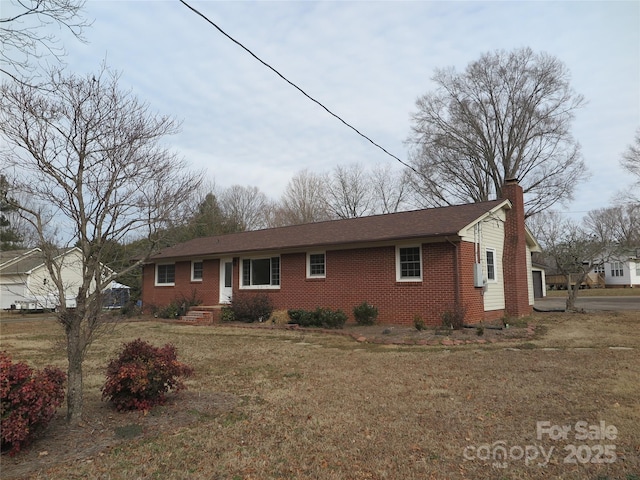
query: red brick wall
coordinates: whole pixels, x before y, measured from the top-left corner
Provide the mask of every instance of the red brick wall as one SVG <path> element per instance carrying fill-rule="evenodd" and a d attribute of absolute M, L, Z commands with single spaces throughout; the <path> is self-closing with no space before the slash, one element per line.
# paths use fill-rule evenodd
<path fill-rule="evenodd" d="M 281 286 L 278 290 L 243 289 L 244 292 L 268 293 L 277 309 L 297 308 L 310 310 L 321 307 L 343 310 L 353 322 L 353 307 L 365 301 L 379 308 L 379 323 L 412 325 L 416 316 L 420 316 L 428 325 L 440 325 L 442 312 L 453 309 L 456 301 L 456 292 L 467 313 L 466 322 L 471 323 L 501 318 L 505 312 L 483 312 L 482 289 L 474 287 L 473 276 L 474 244 L 462 241 L 457 247 L 452 243 L 423 244 L 423 282 L 396 282 L 396 254 L 394 246 L 326 252 L 326 279 L 306 279 L 306 253 L 285 254 L 281 256 Z M 182 296 L 190 297 L 194 290 L 204 305 L 217 305 L 219 297 L 219 260 L 204 261 L 203 282 L 190 282 L 191 262 L 176 262 L 176 287 L 154 286 L 155 267 L 151 264 L 145 267 L 143 281 L 143 301 L 145 306 L 163 306 Z M 238 291 L 240 263 L 236 258 L 234 268 L 234 292 Z M 456 289 L 457 280 L 461 286 Z"/>
<path fill-rule="evenodd" d="M 175 286 L 155 286 L 155 265 L 145 265 L 143 272 L 143 305 L 147 309 L 157 306 L 165 306 L 175 300 L 190 299 L 194 296 L 205 305 L 217 305 L 219 298 L 219 260 L 204 260 L 203 265 L 203 281 L 191 281 L 191 261 L 181 261 L 175 263 L 176 276 L 175 281 Z"/>
<path fill-rule="evenodd" d="M 321 307 L 343 310 L 353 322 L 352 308 L 364 301 L 376 306 L 379 312 L 378 322 L 388 324 L 412 324 L 417 314 L 428 324 L 440 324 L 440 313 L 453 307 L 454 278 L 452 274 L 453 256 L 453 246 L 440 244 L 423 246 L 423 282 L 396 282 L 395 246 L 353 250 L 330 251 L 326 252 L 326 279 L 306 279 L 306 253 L 281 255 L 281 289 L 267 291 L 278 309 L 298 308 L 310 310 Z"/>
<path fill-rule="evenodd" d="M 483 289 L 474 286 L 474 275 L 473 266 L 475 262 L 475 244 L 467 242 L 461 242 L 459 248 L 458 254 L 460 258 L 459 264 L 459 274 L 461 278 L 461 286 L 460 301 L 462 306 L 466 309 L 467 315 L 467 323 L 473 323 L 487 319 L 484 312 Z"/>
<path fill-rule="evenodd" d="M 504 282 L 505 298 L 505 315 L 517 317 L 531 314 L 533 308 L 529 304 L 527 258 L 523 190 L 515 180 L 508 180 L 503 187 L 503 197 L 509 199 L 512 204 L 512 209 L 506 212 L 505 233 L 505 241 L 503 255 Z"/>

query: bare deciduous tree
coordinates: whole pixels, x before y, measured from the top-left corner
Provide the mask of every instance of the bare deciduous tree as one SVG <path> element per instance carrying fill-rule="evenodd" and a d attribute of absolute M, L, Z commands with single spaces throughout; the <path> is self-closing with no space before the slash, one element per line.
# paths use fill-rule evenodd
<path fill-rule="evenodd" d="M 510 52 L 500 51 L 485 54 L 469 65 L 463 73 L 457 73 L 453 68 L 437 70 L 433 78 L 437 89 L 417 99 L 417 112 L 413 114 L 412 134 L 408 140 L 411 150 L 411 161 L 418 174 L 412 175 L 413 183 L 425 206 L 434 206 L 473 201 L 484 201 L 501 196 L 501 188 L 507 178 L 518 178 L 525 191 L 526 216 L 548 209 L 559 202 L 571 199 L 574 188 L 586 175 L 586 168 L 580 154 L 579 146 L 570 133 L 574 113 L 585 101 L 571 89 L 569 72 L 562 62 L 547 54 L 535 54 L 529 47 Z"/>
<path fill-rule="evenodd" d="M 405 209 L 408 198 L 409 173 L 405 170 L 401 171 L 396 171 L 388 163 L 383 166 L 379 166 L 372 169 L 371 176 L 372 190 L 374 203 L 376 204 L 375 213 L 394 213 Z"/>
<path fill-rule="evenodd" d="M 621 161 L 621 165 L 630 173 L 636 177 L 636 182 L 640 184 L 640 129 L 637 129 L 635 136 L 634 143 L 628 146 L 627 150 L 625 152 Z"/>
<path fill-rule="evenodd" d="M 218 201 L 221 210 L 225 218 L 232 224 L 237 225 L 239 231 L 248 230 L 254 230 L 265 228 L 267 222 L 266 213 L 270 207 L 268 199 L 264 193 L 259 191 L 258 187 L 247 187 L 238 185 L 234 185 L 222 191 Z"/>
<path fill-rule="evenodd" d="M 331 176 L 326 190 L 327 194 L 326 201 L 329 209 L 334 216 L 345 219 L 365 216 L 373 213 L 373 195 L 371 178 L 361 165 L 355 164 L 348 166 L 336 166 Z"/>
<path fill-rule="evenodd" d="M 64 50 L 55 34 L 47 28 L 52 24 L 60 29 L 64 28 L 69 31 L 79 40 L 84 41 L 82 34 L 84 28 L 91 24 L 83 17 L 84 0 L 16 0 L 10 3 L 3 1 L 2 14 L 0 18 L 0 38 L 2 45 L 0 52 L 1 64 L 0 71 L 16 80 L 21 79 L 31 73 L 33 69 L 32 60 L 38 59 L 47 54 L 52 55 L 59 60 L 64 54 Z"/>
<path fill-rule="evenodd" d="M 629 203 L 627 204 L 590 211 L 587 215 L 584 220 L 586 226 L 592 234 L 596 236 L 600 241 L 609 243 L 617 248 L 635 248 L 640 246 L 640 204 Z"/>
<path fill-rule="evenodd" d="M 270 223 L 272 227 L 318 222 L 330 219 L 325 198 L 326 194 L 326 186 L 328 182 L 326 175 L 314 174 L 305 169 L 297 173 L 288 183 L 278 205 L 274 208 L 273 217 Z"/>
<path fill-rule="evenodd" d="M 610 242 L 605 239 L 599 238 L 578 222 L 564 217 L 555 211 L 547 211 L 529 218 L 528 225 L 542 246 L 544 255 L 551 263 L 553 268 L 560 274 L 565 275 L 567 288 L 566 311 L 577 311 L 575 304 L 580 287 L 594 267 L 603 263 L 610 250 Z"/>
<path fill-rule="evenodd" d="M 102 325 L 102 292 L 117 275 L 104 268 L 106 257 L 113 245 L 135 237 L 146 237 L 146 250 L 119 275 L 136 268 L 152 253 L 162 231 L 182 216 L 182 208 L 198 184 L 200 175 L 186 170 L 185 162 L 168 151 L 161 143 L 164 137 L 177 131 L 175 120 L 149 112 L 149 107 L 118 87 L 118 76 L 104 66 L 97 74 L 84 77 L 52 71 L 48 88 L 43 90 L 17 82 L 3 85 L 0 94 L 0 131 L 6 144 L 2 152 L 3 171 L 9 172 L 14 189 L 28 196 L 29 203 L 16 205 L 20 213 L 37 231 L 48 271 L 57 291 L 59 305 L 58 318 L 65 331 L 68 362 L 68 420 L 76 424 L 81 418 L 83 402 L 83 360 L 89 346 Z M 57 260 L 60 247 L 73 245 L 81 250 L 81 278 L 77 286 L 76 308 L 67 308 L 65 296 L 66 285 Z"/>
<path fill-rule="evenodd" d="M 640 129 L 637 129 L 635 135 L 634 142 L 627 147 L 620 162 L 621 166 L 633 176 L 632 184 L 628 190 L 622 192 L 622 194 L 618 196 L 618 198 L 636 205 L 640 205 Z"/>

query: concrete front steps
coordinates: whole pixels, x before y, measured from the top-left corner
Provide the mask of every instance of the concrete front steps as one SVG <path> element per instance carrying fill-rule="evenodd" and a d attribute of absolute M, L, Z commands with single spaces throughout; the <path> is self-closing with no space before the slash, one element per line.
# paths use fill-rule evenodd
<path fill-rule="evenodd" d="M 222 305 L 216 305 L 212 306 L 197 306 L 191 307 L 187 313 L 180 317 L 179 321 L 190 324 L 199 325 L 208 325 L 216 323 L 219 323 Z"/>

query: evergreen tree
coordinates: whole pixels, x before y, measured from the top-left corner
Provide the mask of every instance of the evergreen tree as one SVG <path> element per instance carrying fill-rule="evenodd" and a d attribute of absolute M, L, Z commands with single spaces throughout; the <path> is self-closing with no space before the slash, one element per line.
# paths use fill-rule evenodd
<path fill-rule="evenodd" d="M 17 204 L 16 200 L 9 197 L 9 183 L 4 175 L 0 175 L 0 251 L 13 250 L 23 248 L 23 240 L 22 236 L 11 222 L 8 216 L 13 212 L 17 211 Z"/>

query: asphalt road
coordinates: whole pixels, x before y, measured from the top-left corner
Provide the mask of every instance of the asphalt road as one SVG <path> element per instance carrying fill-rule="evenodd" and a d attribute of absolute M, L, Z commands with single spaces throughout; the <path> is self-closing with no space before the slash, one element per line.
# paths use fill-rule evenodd
<path fill-rule="evenodd" d="M 576 301 L 576 307 L 581 308 L 587 311 L 604 311 L 627 310 L 638 310 L 640 319 L 640 296 L 598 297 L 580 297 L 579 292 Z M 566 304 L 566 297 L 546 297 L 542 299 L 536 299 L 535 304 L 535 308 L 541 310 L 549 310 L 564 309 Z"/>

